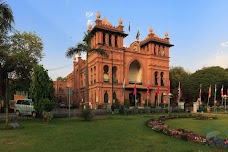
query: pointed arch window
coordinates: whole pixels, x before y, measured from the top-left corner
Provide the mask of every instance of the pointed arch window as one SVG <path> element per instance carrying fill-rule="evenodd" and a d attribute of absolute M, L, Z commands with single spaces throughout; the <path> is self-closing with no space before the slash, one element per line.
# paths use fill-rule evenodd
<path fill-rule="evenodd" d="M 111 36 L 113 35 L 109 34 L 109 46 L 112 46 L 111 40 Z"/>
<path fill-rule="evenodd" d="M 114 90 L 113 95 L 113 99 L 116 100 L 116 92 Z"/>
<path fill-rule="evenodd" d="M 106 38 L 106 34 L 104 32 L 102 37 L 103 39 L 104 40 L 102 41 L 104 46 L 106 44 L 105 40 Z"/>
<path fill-rule="evenodd" d="M 156 57 L 156 43 L 154 46 L 154 54 Z"/>
<path fill-rule="evenodd" d="M 108 103 L 108 95 L 107 90 L 104 95 L 104 103 Z"/>
<path fill-rule="evenodd" d="M 108 65 L 105 65 L 103 68 L 103 76 L 104 82 L 109 82 L 109 77 L 108 73 L 109 69 Z"/>
<path fill-rule="evenodd" d="M 162 56 L 165 56 L 164 45 L 162 48 Z"/>
<path fill-rule="evenodd" d="M 115 36 L 115 47 L 118 47 L 118 43 L 116 42 L 118 42 L 118 38 L 119 37 Z"/>
<path fill-rule="evenodd" d="M 160 80 L 161 86 L 164 86 L 164 72 L 161 72 L 160 76 Z"/>
<path fill-rule="evenodd" d="M 157 70 L 154 74 L 154 81 L 155 85 L 158 85 L 158 74 Z"/>
<path fill-rule="evenodd" d="M 96 66 L 94 66 L 94 83 L 96 83 Z"/>

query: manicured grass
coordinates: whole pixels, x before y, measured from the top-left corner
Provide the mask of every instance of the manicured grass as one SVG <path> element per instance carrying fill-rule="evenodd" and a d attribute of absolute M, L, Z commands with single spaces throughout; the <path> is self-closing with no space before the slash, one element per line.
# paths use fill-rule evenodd
<path fill-rule="evenodd" d="M 45 151 L 81 151 L 85 152 L 90 151 L 100 152 L 103 151 L 107 152 L 107 151 L 142 152 L 148 152 L 152 151 L 159 152 L 176 152 L 209 151 L 209 147 L 195 143 L 188 142 L 155 132 L 144 123 L 151 118 L 159 116 L 157 115 L 132 115 L 128 116 L 116 115 L 109 115 L 107 116 L 96 116 L 95 119 L 89 122 L 83 121 L 78 118 L 59 118 L 54 119 L 48 124 L 39 119 L 35 120 L 20 121 L 19 123 L 24 127 L 23 129 L 7 130 L 0 130 L 0 152 L 9 151 L 36 152 Z M 174 127 L 176 122 L 179 125 L 184 125 L 183 121 L 192 126 L 195 124 L 188 123 L 189 119 L 183 120 L 176 119 L 178 120 L 167 120 L 168 124 Z M 3 122 L 0 122 L 0 128 L 3 128 Z M 199 126 L 198 121 L 196 126 Z M 198 131 L 198 127 L 193 127 L 197 129 Z M 224 123 L 226 123 L 224 118 Z"/>
<path fill-rule="evenodd" d="M 217 137 L 224 138 L 228 139 L 228 116 L 218 116 L 217 114 L 218 119 L 212 120 L 198 120 L 191 118 L 184 119 L 180 119 L 166 120 L 165 123 L 171 128 L 176 128 L 174 129 L 182 128 L 184 129 L 193 131 L 201 135 L 207 136 L 206 135 L 207 133 L 211 131 L 220 131 L 221 134 Z M 215 116 L 217 115 L 213 115 L 211 116 Z"/>

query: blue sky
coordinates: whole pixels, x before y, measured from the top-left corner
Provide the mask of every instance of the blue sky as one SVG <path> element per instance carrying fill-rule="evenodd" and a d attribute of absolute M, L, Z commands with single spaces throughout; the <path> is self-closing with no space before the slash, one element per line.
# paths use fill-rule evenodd
<path fill-rule="evenodd" d="M 130 35 L 124 41 L 124 45 L 129 46 L 130 42 L 134 42 L 138 27 L 140 30 L 140 40 L 143 40 L 149 33 L 150 26 L 152 26 L 153 30 L 159 37 L 164 38 L 164 33 L 168 31 L 171 43 L 176 45 L 170 49 L 170 66 L 182 66 L 186 70 L 190 72 L 194 72 L 198 69 L 209 66 L 221 66 L 228 69 L 228 1 L 226 0 L 140 0 L 142 1 L 118 0 L 113 1 L 103 0 L 6 0 L 13 11 L 15 19 L 15 28 L 20 31 L 35 32 L 38 36 L 42 38 L 44 46 L 44 58 L 41 63 L 47 69 L 49 69 L 49 76 L 54 80 L 59 76 L 66 77 L 73 69 L 72 60 L 65 57 L 65 53 L 68 48 L 74 45 L 82 40 L 85 31 L 87 31 L 87 23 L 91 22 L 93 26 L 96 18 L 96 13 L 100 10 L 101 18 L 105 17 L 114 26 L 118 26 L 119 19 L 122 18 L 125 32 L 128 33 L 129 21 L 131 28 Z"/>

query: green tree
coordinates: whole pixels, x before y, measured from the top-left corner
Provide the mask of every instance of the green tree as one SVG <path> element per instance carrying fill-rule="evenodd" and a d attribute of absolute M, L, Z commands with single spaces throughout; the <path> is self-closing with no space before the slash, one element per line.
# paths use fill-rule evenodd
<path fill-rule="evenodd" d="M 46 99 L 47 99 L 52 102 L 54 102 L 54 89 L 53 82 L 48 75 L 47 70 L 44 69 L 42 65 L 35 65 L 33 68 L 32 81 L 30 85 L 30 96 L 35 103 L 35 109 L 38 115 L 41 115 L 43 111 L 45 106 L 43 101 L 47 102 L 46 101 Z"/>
<path fill-rule="evenodd" d="M 186 90 L 186 86 L 187 86 L 190 73 L 186 72 L 183 67 L 171 67 L 170 70 L 170 86 L 171 92 L 174 96 L 174 99 L 177 99 L 178 95 L 178 91 L 179 81 L 181 85 L 181 91 L 182 99 L 185 95 Z"/>
<path fill-rule="evenodd" d="M 66 81 L 66 77 L 62 78 L 64 77 L 59 77 L 58 76 L 57 81 Z"/>
<path fill-rule="evenodd" d="M 91 41 L 92 35 L 89 33 L 85 33 L 83 40 L 83 42 L 78 43 L 75 47 L 71 47 L 67 50 L 66 55 L 66 57 L 70 58 L 74 56 L 75 54 L 85 52 L 86 54 L 86 64 L 85 73 L 86 77 L 85 88 L 85 103 L 87 103 L 88 105 L 89 99 L 89 84 L 88 67 L 88 61 L 89 53 L 90 53 L 94 52 L 99 54 L 105 57 L 108 57 L 108 54 L 105 52 L 106 51 L 100 48 L 96 49 L 95 48 L 91 48 Z"/>
<path fill-rule="evenodd" d="M 200 83 L 201 85 L 202 83 L 202 101 L 204 101 L 206 103 L 208 99 L 208 94 L 209 86 L 211 85 L 212 94 L 211 101 L 215 100 L 214 99 L 214 95 L 213 93 L 215 89 L 215 83 L 217 86 L 217 93 L 216 95 L 218 100 L 220 98 L 221 100 L 220 90 L 222 85 L 224 85 L 224 89 L 225 91 L 228 87 L 228 72 L 224 71 L 226 70 L 218 66 L 214 66 L 212 67 L 206 67 L 200 70 L 198 70 L 190 76 L 189 80 L 190 80 L 188 88 L 189 97 L 191 97 L 191 100 L 196 101 L 199 96 Z"/>
<path fill-rule="evenodd" d="M 33 65 L 38 64 L 40 60 L 41 60 L 43 56 L 42 51 L 43 47 L 42 40 L 34 33 L 29 32 L 29 33 L 25 32 L 21 33 L 17 31 L 12 36 L 5 38 L 7 37 L 2 37 L 2 42 L 0 38 L 0 48 L 2 48 L 2 54 L 0 58 L 0 96 L 4 96 L 5 92 L 5 81 L 6 75 L 8 72 L 12 80 L 19 80 L 19 81 L 15 81 L 14 86 L 15 86 L 17 82 L 21 85 L 23 84 L 23 89 L 25 88 L 26 90 L 19 90 L 22 91 L 28 91 L 29 85 L 31 81 L 31 77 Z"/>
<path fill-rule="evenodd" d="M 9 5 L 4 2 L 1 0 L 0 1 L 0 29 L 1 33 L 0 31 L 1 35 L 3 31 L 7 31 L 12 29 L 13 28 L 12 25 L 14 22 L 14 18 L 13 13 Z"/>

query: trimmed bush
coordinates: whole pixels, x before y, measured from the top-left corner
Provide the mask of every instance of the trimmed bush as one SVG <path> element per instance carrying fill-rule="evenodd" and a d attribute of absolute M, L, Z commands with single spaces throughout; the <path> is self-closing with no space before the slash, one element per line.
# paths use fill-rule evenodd
<path fill-rule="evenodd" d="M 91 109 L 84 109 L 82 110 L 81 111 L 81 115 L 80 116 L 86 121 L 88 121 L 92 119 L 94 115 Z"/>

